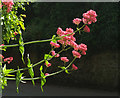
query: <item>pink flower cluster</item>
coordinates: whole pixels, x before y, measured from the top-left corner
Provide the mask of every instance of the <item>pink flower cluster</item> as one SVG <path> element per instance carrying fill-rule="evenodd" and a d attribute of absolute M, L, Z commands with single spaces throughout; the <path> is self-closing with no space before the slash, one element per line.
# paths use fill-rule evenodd
<path fill-rule="evenodd" d="M 58 29 L 57 32 L 56 32 L 59 37 L 62 37 L 63 36 L 63 38 L 61 40 L 58 40 L 59 43 L 61 43 L 62 45 L 66 45 L 67 46 L 67 45 L 70 45 L 70 41 L 76 41 L 76 38 L 73 36 L 75 33 L 73 33 L 75 31 L 72 28 L 66 28 L 66 31 L 63 31 L 62 28 L 59 27 Z M 65 35 L 68 35 L 68 36 L 65 36 Z M 70 34 L 70 35 L 69 35 Z M 65 37 L 64 36 L 65 36 Z"/>
<path fill-rule="evenodd" d="M 94 10 L 90 10 L 85 13 L 83 13 L 83 17 L 82 20 L 84 24 L 91 24 L 93 22 L 94 23 L 98 20 L 96 19 L 97 15 L 96 12 Z"/>
<path fill-rule="evenodd" d="M 60 46 L 60 45 L 51 41 L 50 43 L 52 47 L 57 48 L 61 47 Z"/>
<path fill-rule="evenodd" d="M 61 61 L 68 62 L 69 62 L 69 59 L 66 57 L 61 57 Z"/>
<path fill-rule="evenodd" d="M 83 19 L 75 18 L 73 21 L 74 24 L 79 25 L 82 20 Z"/>
<path fill-rule="evenodd" d="M 83 18 L 81 19 L 79 18 L 75 18 L 73 21 L 74 24 L 79 25 L 82 20 L 84 24 L 91 24 L 93 22 L 94 23 L 98 20 L 96 19 L 97 15 L 96 12 L 94 10 L 90 10 L 85 13 L 83 13 Z"/>
<path fill-rule="evenodd" d="M 84 55 L 86 55 L 87 47 L 88 46 L 82 43 L 76 47 L 78 47 L 78 50 L 77 51 L 75 50 L 72 51 L 73 56 L 77 58 L 81 58 L 81 54 Z M 79 49 L 80 52 L 78 52 Z"/>
<path fill-rule="evenodd" d="M 57 36 L 62 38 L 59 40 L 57 40 L 58 43 L 54 43 L 54 42 L 51 41 L 50 43 L 53 48 L 59 48 L 60 46 L 61 45 L 57 44 L 60 43 L 64 48 L 69 45 L 70 46 L 74 49 L 72 52 L 73 56 L 77 58 L 81 58 L 82 55 L 86 55 L 87 47 L 88 46 L 82 43 L 78 45 L 75 41 L 76 41 L 76 38 L 74 37 L 75 33 L 73 29 L 71 28 L 66 28 L 65 32 L 64 30 L 61 30 L 63 29 L 59 27 L 57 30 L 56 34 L 59 35 Z M 74 24 L 79 25 L 81 21 L 86 25 L 85 26 L 83 29 L 84 32 L 90 32 L 90 29 L 86 24 L 89 24 L 94 23 L 98 20 L 96 19 L 97 15 L 96 12 L 92 10 L 90 10 L 85 13 L 83 13 L 83 17 L 82 19 L 78 18 L 75 18 L 73 21 Z M 62 62 L 63 61 L 64 63 L 69 62 L 69 59 L 66 57 L 62 57 L 60 58 Z M 56 56 L 54 57 L 58 57 L 60 56 L 58 53 L 57 56 L 55 52 L 54 49 L 51 53 L 53 57 L 55 54 Z M 76 67 L 73 63 L 72 65 L 72 69 L 75 70 L 79 69 L 77 67 L 77 65 Z M 45 65 L 49 67 L 50 66 L 51 66 L 50 62 L 48 65 Z"/>
<path fill-rule="evenodd" d="M 7 62 L 9 65 L 11 61 L 12 63 L 13 57 L 9 57 L 7 58 L 6 59 L 5 57 L 4 62 Z"/>
<path fill-rule="evenodd" d="M 2 0 L 3 4 L 6 5 L 7 9 L 7 13 L 10 12 L 14 3 L 13 0 Z"/>
<path fill-rule="evenodd" d="M 59 57 L 61 55 L 57 54 L 57 55 L 56 54 L 54 50 L 52 51 L 51 52 L 52 56 L 53 56 L 56 55 L 56 56 L 54 57 Z"/>
<path fill-rule="evenodd" d="M 74 50 L 72 52 L 73 56 L 77 58 L 81 58 L 81 54 L 78 52 Z"/>

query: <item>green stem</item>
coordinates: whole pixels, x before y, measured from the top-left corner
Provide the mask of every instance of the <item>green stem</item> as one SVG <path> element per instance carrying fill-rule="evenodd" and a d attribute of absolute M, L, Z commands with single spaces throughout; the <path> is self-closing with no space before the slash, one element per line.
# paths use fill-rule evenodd
<path fill-rule="evenodd" d="M 69 47 L 64 50 L 65 49 L 63 49 L 57 53 L 56 54 L 56 55 L 52 56 L 52 58 L 51 59 L 56 56 L 58 54 L 71 48 L 72 47 Z M 46 60 L 42 60 L 32 66 L 33 67 L 34 67 L 44 62 Z M 32 67 L 29 67 L 20 69 L 19 70 L 20 71 L 26 70 Z M 13 70 L 15 71 L 11 71 L 8 73 L 14 73 L 18 71 L 18 70 Z"/>
<path fill-rule="evenodd" d="M 53 47 L 49 53 L 50 56 L 50 53 L 54 50 Z M 45 73 L 47 69 L 47 67 L 46 65 L 44 72 Z"/>
<path fill-rule="evenodd" d="M 39 40 L 35 41 L 25 42 L 24 45 L 26 45 L 36 43 L 45 42 L 52 41 L 52 39 L 49 39 L 45 40 Z M 58 37 L 55 38 L 57 39 L 61 39 L 66 36 L 72 35 L 72 34 L 77 32 L 85 26 L 86 25 L 85 23 L 82 27 L 73 32 L 73 33 L 62 36 Z M 15 47 L 19 46 L 19 44 L 16 44 L 12 45 L 8 45 L 0 46 L 0 48 L 4 47 L 2 48 L 7 47 Z"/>
<path fill-rule="evenodd" d="M 40 77 L 36 77 L 34 78 L 25 78 L 20 80 L 37 80 L 42 78 Z M 6 77 L 7 80 L 16 80 L 16 78 L 10 78 Z"/>
<path fill-rule="evenodd" d="M 37 63 L 32 66 L 33 67 L 34 67 L 44 62 L 46 60 L 41 60 L 41 61 Z M 28 67 L 29 68 L 25 68 L 19 69 L 19 71 L 27 70 L 28 69 L 32 67 Z M 14 73 L 18 71 L 18 70 L 13 70 L 15 71 L 11 71 L 8 73 Z"/>
<path fill-rule="evenodd" d="M 46 76 L 45 77 L 45 78 L 51 76 L 58 74 L 62 72 L 66 69 L 70 67 L 73 62 L 75 61 L 76 57 L 75 57 L 68 66 L 64 69 L 51 74 L 50 74 Z M 36 77 L 34 78 L 25 78 L 20 80 L 37 80 L 42 78 L 40 77 Z M 6 79 L 11 80 L 16 80 L 16 78 L 10 78 L 6 77 Z"/>
<path fill-rule="evenodd" d="M 56 72 L 48 75 L 46 77 L 52 76 L 58 74 L 62 72 L 71 66 L 71 65 L 75 60 L 76 58 L 76 56 L 66 68 Z"/>

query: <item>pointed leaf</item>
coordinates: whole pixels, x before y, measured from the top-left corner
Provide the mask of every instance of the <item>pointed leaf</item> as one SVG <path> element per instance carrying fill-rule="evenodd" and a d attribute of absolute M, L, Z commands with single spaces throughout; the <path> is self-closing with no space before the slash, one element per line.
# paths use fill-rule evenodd
<path fill-rule="evenodd" d="M 57 43 L 56 36 L 57 35 L 53 35 L 52 38 L 52 42 Z"/>
<path fill-rule="evenodd" d="M 41 89 L 43 93 L 43 86 L 45 85 L 46 81 L 44 73 L 42 72 L 43 68 L 43 66 L 40 67 L 41 77 Z"/>
<path fill-rule="evenodd" d="M 28 70 L 31 77 L 32 79 L 34 77 L 34 73 L 31 62 L 29 57 L 29 53 L 27 58 L 28 60 L 27 66 L 30 67 Z M 32 80 L 33 85 L 35 85 L 34 80 Z"/>
<path fill-rule="evenodd" d="M 21 34 L 20 33 L 19 44 L 19 50 L 22 56 L 21 58 L 23 62 L 24 63 L 25 63 L 24 60 L 23 56 L 24 58 L 24 44 L 23 39 Z"/>
<path fill-rule="evenodd" d="M 51 55 L 47 54 L 44 55 L 44 60 L 49 60 L 53 57 Z"/>
<path fill-rule="evenodd" d="M 23 73 L 20 73 L 20 71 L 18 67 L 18 72 L 16 74 L 16 89 L 18 94 L 19 92 L 19 84 L 21 80 Z"/>

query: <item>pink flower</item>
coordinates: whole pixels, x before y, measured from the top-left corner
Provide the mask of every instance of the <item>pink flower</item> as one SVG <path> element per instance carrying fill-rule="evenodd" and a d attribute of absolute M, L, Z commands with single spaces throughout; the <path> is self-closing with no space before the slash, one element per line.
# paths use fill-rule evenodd
<path fill-rule="evenodd" d="M 0 53 L 0 58 L 4 59 L 3 58 L 5 57 L 1 54 Z"/>
<path fill-rule="evenodd" d="M 51 66 L 51 63 L 48 62 L 48 64 L 45 63 L 46 66 L 49 67 Z"/>
<path fill-rule="evenodd" d="M 49 75 L 49 73 L 45 73 L 45 76 Z"/>
<path fill-rule="evenodd" d="M 52 47 L 56 44 L 55 43 L 51 41 L 50 44 Z"/>
<path fill-rule="evenodd" d="M 3 5 L 2 4 L 1 2 L 0 4 L 0 9 L 1 9 Z"/>
<path fill-rule="evenodd" d="M 90 28 L 86 25 L 85 24 L 84 31 L 85 32 L 90 32 Z"/>
<path fill-rule="evenodd" d="M 72 63 L 72 68 L 73 70 L 77 70 L 79 68 L 73 64 Z"/>
<path fill-rule="evenodd" d="M 79 45 L 79 50 L 82 51 L 87 51 L 87 45 L 86 45 L 82 43 Z"/>
<path fill-rule="evenodd" d="M 13 0 L 2 0 L 3 4 L 7 6 L 8 10 L 7 8 L 7 13 L 10 12 L 14 3 Z"/>
<path fill-rule="evenodd" d="M 79 58 L 81 58 L 81 54 L 78 52 L 74 50 L 72 52 L 74 57 Z"/>
<path fill-rule="evenodd" d="M 4 62 L 8 62 L 9 65 L 11 61 L 12 63 L 13 57 L 8 57 L 10 58 L 6 58 L 5 57 Z"/>
<path fill-rule="evenodd" d="M 83 17 L 86 19 L 89 19 L 90 17 L 91 16 L 87 13 L 83 13 Z"/>
<path fill-rule="evenodd" d="M 56 35 L 63 35 L 64 34 L 64 30 L 63 32 L 62 28 L 58 27 L 60 28 L 58 28 L 56 33 L 58 34 Z"/>
<path fill-rule="evenodd" d="M 94 23 L 98 20 L 96 19 L 97 15 L 96 12 L 92 10 L 90 10 L 85 13 L 83 13 L 83 17 L 82 20 L 84 24 L 91 24 L 93 22 Z"/>
<path fill-rule="evenodd" d="M 17 32 L 14 32 L 15 36 L 17 35 Z"/>
<path fill-rule="evenodd" d="M 77 51 L 79 47 L 78 46 L 76 42 L 75 44 L 75 42 L 71 40 L 70 43 L 70 47 L 71 45 L 74 49 L 75 50 Z"/>
<path fill-rule="evenodd" d="M 50 44 L 51 46 L 55 48 L 59 48 L 60 46 L 60 45 L 51 41 Z"/>
<path fill-rule="evenodd" d="M 95 11 L 94 10 L 90 10 L 86 12 L 91 16 L 96 17 L 97 17 L 97 15 Z"/>
<path fill-rule="evenodd" d="M 59 44 L 55 43 L 54 48 L 59 48 L 61 46 Z"/>
<path fill-rule="evenodd" d="M 79 25 L 82 20 L 78 18 L 75 18 L 73 21 L 74 24 Z"/>
<path fill-rule="evenodd" d="M 82 55 L 86 55 L 86 52 L 84 51 L 81 52 Z"/>
<path fill-rule="evenodd" d="M 52 56 L 53 56 L 56 55 L 56 56 L 54 57 L 59 57 L 61 55 L 57 54 L 57 55 L 56 54 L 54 50 L 52 51 L 51 52 Z"/>
<path fill-rule="evenodd" d="M 4 46 L 4 44 L 1 44 L 0 46 Z"/>
<path fill-rule="evenodd" d="M 73 33 L 75 31 L 71 28 L 66 28 L 66 32 L 71 33 Z"/>
<path fill-rule="evenodd" d="M 69 58 L 68 60 L 67 57 L 61 57 L 61 61 L 68 62 L 69 62 Z"/>

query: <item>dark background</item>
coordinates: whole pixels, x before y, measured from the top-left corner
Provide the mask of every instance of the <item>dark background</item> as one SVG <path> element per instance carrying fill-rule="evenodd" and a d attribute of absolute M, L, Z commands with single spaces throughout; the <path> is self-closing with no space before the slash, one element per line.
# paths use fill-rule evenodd
<path fill-rule="evenodd" d="M 82 35 L 76 34 L 77 42 L 78 44 L 83 43 L 87 44 L 88 48 L 87 55 L 82 57 L 83 58 L 75 60 L 75 65 L 78 66 L 79 70 L 73 72 L 69 75 L 62 73 L 58 75 L 56 75 L 47 79 L 47 83 L 50 84 L 61 85 L 66 86 L 79 87 L 94 88 L 110 90 L 117 90 L 119 81 L 118 77 L 119 73 L 118 66 L 118 55 L 119 51 L 118 42 L 120 41 L 118 31 L 119 20 L 118 18 L 119 12 L 119 8 L 120 8 L 118 3 L 100 3 L 96 2 L 90 3 L 91 2 L 86 3 L 78 2 L 74 3 L 69 2 L 65 3 L 47 3 L 40 2 L 38 3 L 32 3 L 28 6 L 26 6 L 26 12 L 23 12 L 28 16 L 25 20 L 26 31 L 24 32 L 23 33 L 24 42 L 35 40 L 48 39 L 52 37 L 52 35 L 56 34 L 57 28 L 59 27 L 63 28 L 63 30 L 70 27 L 74 29 L 74 31 L 76 27 L 72 22 L 72 20 L 77 17 L 82 18 L 82 14 L 91 9 L 95 10 L 98 16 L 97 19 L 98 21 L 94 24 L 89 25 L 91 32 L 89 33 L 83 33 Z M 42 43 L 27 45 L 25 47 L 25 59 L 26 61 L 26 56 L 29 52 L 31 60 L 33 64 L 43 59 L 45 53 L 47 53 L 50 51 L 50 47 L 49 42 L 45 42 L 47 43 Z M 14 61 L 7 67 L 11 68 L 11 65 L 13 68 L 17 68 L 17 66 L 23 67 L 27 66 L 26 65 L 22 63 L 20 55 L 18 48 L 9 48 L 6 53 L 6 57 L 10 56 L 14 56 Z M 60 59 L 56 58 L 51 61 L 52 65 L 48 70 L 49 73 L 54 72 L 56 69 L 56 65 L 61 64 Z M 61 56 L 68 56 L 69 60 L 73 58 L 70 50 L 61 54 Z M 40 64 L 39 66 L 34 68 L 36 77 L 37 76 L 39 76 L 39 70 Z M 28 72 L 25 72 L 26 75 L 29 76 Z M 20 9 L 19 13 L 21 13 L 22 12 Z"/>

